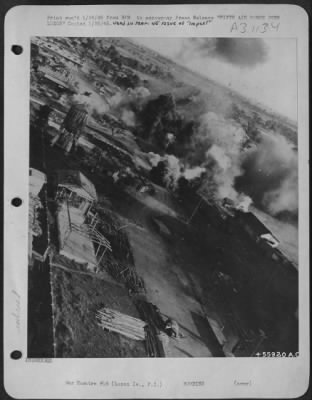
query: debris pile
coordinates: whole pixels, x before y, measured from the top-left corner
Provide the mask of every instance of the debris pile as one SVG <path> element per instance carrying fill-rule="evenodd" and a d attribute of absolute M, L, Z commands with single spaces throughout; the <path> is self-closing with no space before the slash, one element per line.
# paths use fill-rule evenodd
<path fill-rule="evenodd" d="M 133 265 L 134 263 L 133 256 L 127 235 L 122 229 L 121 223 L 116 217 L 113 212 L 104 207 L 98 206 L 96 211 L 98 216 L 98 224 L 97 229 L 110 241 L 111 245 L 114 250 L 114 255 L 121 264 L 128 264 Z"/>
<path fill-rule="evenodd" d="M 123 283 L 126 287 L 131 293 L 140 293 L 145 292 L 145 285 L 143 280 L 136 272 L 133 268 L 129 266 L 125 266 L 113 261 L 108 260 L 105 264 L 105 266 L 110 275 L 118 282 Z"/>
<path fill-rule="evenodd" d="M 162 342 L 160 339 L 159 335 L 156 335 L 152 328 L 148 326 L 145 330 L 146 330 L 146 338 L 145 343 L 146 351 L 149 357 L 160 357 L 164 358 L 165 357 L 165 353 Z"/>
<path fill-rule="evenodd" d="M 147 327 L 145 328 L 146 334 L 146 342 L 145 342 L 147 354 L 151 357 L 165 357 L 165 353 L 162 342 L 160 338 L 161 331 L 163 331 L 165 327 L 165 323 L 162 317 L 158 308 L 154 304 L 147 302 L 143 300 L 136 300 L 136 306 L 142 319 L 147 322 Z"/>
<path fill-rule="evenodd" d="M 97 311 L 96 316 L 98 321 L 98 325 L 107 330 L 111 332 L 115 332 L 134 340 L 145 340 L 145 328 L 146 324 L 143 320 L 138 319 L 105 307 Z"/>

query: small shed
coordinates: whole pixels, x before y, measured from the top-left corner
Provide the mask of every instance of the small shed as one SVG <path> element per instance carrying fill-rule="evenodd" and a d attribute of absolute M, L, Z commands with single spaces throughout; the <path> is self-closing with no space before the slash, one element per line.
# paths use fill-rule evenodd
<path fill-rule="evenodd" d="M 74 170 L 59 170 L 57 176 L 57 200 L 62 201 L 66 199 L 71 207 L 79 209 L 81 212 L 81 214 L 85 216 L 87 212 L 94 202 L 97 201 L 97 195 L 95 187 L 91 181 L 83 175 L 80 171 Z"/>

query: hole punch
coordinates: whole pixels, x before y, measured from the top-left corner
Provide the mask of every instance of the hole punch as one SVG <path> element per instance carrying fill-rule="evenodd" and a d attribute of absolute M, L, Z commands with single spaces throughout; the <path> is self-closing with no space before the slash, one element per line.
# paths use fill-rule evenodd
<path fill-rule="evenodd" d="M 12 351 L 10 355 L 11 359 L 16 360 L 20 359 L 22 356 L 22 352 L 18 350 L 13 350 L 15 351 Z"/>
<path fill-rule="evenodd" d="M 16 197 L 12 199 L 11 203 L 14 207 L 18 207 L 21 206 L 22 202 L 22 199 L 18 197 Z"/>
<path fill-rule="evenodd" d="M 23 50 L 23 47 L 19 45 L 12 45 L 11 50 L 15 55 L 19 55 L 22 54 Z"/>

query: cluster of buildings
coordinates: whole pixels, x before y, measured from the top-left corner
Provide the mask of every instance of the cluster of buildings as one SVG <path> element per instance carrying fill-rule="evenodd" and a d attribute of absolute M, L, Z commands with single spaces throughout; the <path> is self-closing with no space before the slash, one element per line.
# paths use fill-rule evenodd
<path fill-rule="evenodd" d="M 62 48 L 56 43 L 48 38 L 44 39 L 37 39 L 35 38 L 31 46 L 32 55 L 31 59 L 32 63 L 31 86 L 31 97 L 32 95 L 38 102 L 43 95 L 56 105 L 56 100 L 59 99 L 61 104 L 65 102 L 68 107 L 66 98 L 78 93 L 77 82 L 75 75 L 77 70 L 83 67 L 82 61 L 76 58 L 76 56 L 68 50 Z"/>
<path fill-rule="evenodd" d="M 48 38 L 33 38 L 33 45 L 38 47 L 38 52 L 40 53 L 49 52 L 53 53 L 57 57 L 61 57 L 66 64 L 68 68 L 72 69 L 77 70 L 83 67 L 84 63 L 84 59 L 83 59 L 75 52 L 71 51 L 68 43 L 63 38 L 60 43 L 56 38 L 52 38 L 46 37 Z"/>

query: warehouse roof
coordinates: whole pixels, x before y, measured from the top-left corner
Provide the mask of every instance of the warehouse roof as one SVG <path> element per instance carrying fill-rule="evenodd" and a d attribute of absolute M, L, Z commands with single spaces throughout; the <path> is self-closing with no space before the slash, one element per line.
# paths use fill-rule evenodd
<path fill-rule="evenodd" d="M 255 233 L 256 234 L 260 236 L 260 235 L 267 234 L 271 234 L 271 232 L 254 214 L 250 212 L 240 212 L 240 210 L 238 215 L 241 221 L 245 224 L 251 227 Z"/>

